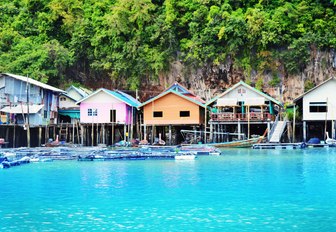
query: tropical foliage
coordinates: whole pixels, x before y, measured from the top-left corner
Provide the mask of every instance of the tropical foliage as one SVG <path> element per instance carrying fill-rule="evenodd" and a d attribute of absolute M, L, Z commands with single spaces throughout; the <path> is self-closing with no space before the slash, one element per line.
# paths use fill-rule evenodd
<path fill-rule="evenodd" d="M 239 0 L 76 0 L 2 0 L 0 4 L 0 72 L 10 72 L 27 75 L 45 82 L 60 84 L 66 80 L 77 81 L 92 77 L 98 80 L 103 76 L 128 83 L 129 87 L 136 88 L 144 78 L 156 78 L 162 73 L 168 70 L 170 62 L 176 59 L 181 60 L 188 66 L 201 66 L 205 64 L 219 64 L 231 57 L 247 76 L 253 70 L 273 72 L 282 63 L 287 73 L 300 72 L 305 66 L 310 57 L 310 49 L 327 49 L 336 47 L 336 0 L 317 1 L 313 0 Z"/>

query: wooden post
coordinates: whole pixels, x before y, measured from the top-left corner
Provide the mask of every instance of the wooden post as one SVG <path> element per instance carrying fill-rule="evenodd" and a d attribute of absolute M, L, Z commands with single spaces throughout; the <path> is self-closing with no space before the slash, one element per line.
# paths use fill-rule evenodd
<path fill-rule="evenodd" d="M 66 129 L 65 142 L 69 141 L 68 140 L 68 123 L 66 123 Z M 62 131 L 62 128 L 61 129 Z"/>
<path fill-rule="evenodd" d="M 113 121 L 112 123 L 112 127 L 111 136 L 111 142 L 113 146 L 114 144 L 114 136 L 115 134 L 114 129 L 115 125 Z"/>
<path fill-rule="evenodd" d="M 210 141 L 213 142 L 213 123 L 210 123 Z"/>
<path fill-rule="evenodd" d="M 75 123 L 73 120 L 72 125 L 72 143 L 75 144 Z"/>
<path fill-rule="evenodd" d="M 207 127 L 207 104 L 205 107 L 205 113 L 204 118 L 205 116 L 204 121 L 204 142 L 206 145 L 207 141 L 207 133 L 206 135 Z"/>
<path fill-rule="evenodd" d="M 248 112 L 248 135 L 247 137 L 249 140 L 250 136 L 250 107 L 248 104 L 247 108 L 248 110 L 247 114 Z"/>
<path fill-rule="evenodd" d="M 102 138 L 102 143 L 105 144 L 105 124 L 102 124 L 102 135 L 103 133 Z"/>
<path fill-rule="evenodd" d="M 39 126 L 38 131 L 39 129 L 38 138 L 38 146 L 40 147 L 41 146 L 42 132 L 42 126 Z"/>
<path fill-rule="evenodd" d="M 293 139 L 292 140 L 294 144 L 295 142 L 295 124 L 296 110 L 295 111 L 296 108 L 294 103 L 293 121 Z"/>
<path fill-rule="evenodd" d="M 97 121 L 96 130 L 96 144 L 97 146 L 100 142 L 100 137 L 99 134 L 100 136 L 99 131 L 99 125 Z"/>
<path fill-rule="evenodd" d="M 154 140 L 154 129 L 155 127 L 153 123 L 152 126 L 152 133 L 151 140 L 151 144 L 153 144 Z"/>
<path fill-rule="evenodd" d="M 125 144 L 127 142 L 126 133 L 126 122 L 124 125 L 124 138 Z"/>
<path fill-rule="evenodd" d="M 77 139 L 77 144 L 83 144 L 82 141 L 82 137 L 79 133 L 79 123 L 76 119 L 76 125 Z M 83 132 L 81 129 L 81 134 Z"/>
<path fill-rule="evenodd" d="M 306 121 L 303 121 L 303 142 L 306 142 L 306 128 L 307 124 L 306 126 Z"/>
<path fill-rule="evenodd" d="M 241 137 L 241 126 L 240 119 L 238 119 L 238 132 L 239 136 L 238 134 L 238 140 L 239 140 L 243 139 Z"/>
<path fill-rule="evenodd" d="M 172 145 L 172 125 L 169 125 L 169 145 Z"/>
<path fill-rule="evenodd" d="M 6 130 L 5 141 L 8 142 L 9 140 L 9 126 L 6 126 Z"/>
<path fill-rule="evenodd" d="M 13 137 L 13 148 L 17 147 L 16 146 L 16 126 L 14 123 L 14 127 L 12 128 L 14 128 Z"/>
<path fill-rule="evenodd" d="M 81 129 L 81 142 L 80 142 L 83 147 L 84 145 L 84 126 L 82 125 L 80 125 Z"/>
<path fill-rule="evenodd" d="M 267 141 L 271 140 L 270 139 L 270 121 L 267 121 Z"/>
<path fill-rule="evenodd" d="M 92 123 L 91 137 L 91 146 L 94 146 L 94 123 Z"/>

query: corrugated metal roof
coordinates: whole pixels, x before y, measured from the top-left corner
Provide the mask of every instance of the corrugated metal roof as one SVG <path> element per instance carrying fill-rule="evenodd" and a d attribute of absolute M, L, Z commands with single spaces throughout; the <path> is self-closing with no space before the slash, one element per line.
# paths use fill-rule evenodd
<path fill-rule="evenodd" d="M 16 106 L 7 106 L 1 109 L 0 110 L 0 111 L 5 113 L 20 114 L 27 114 L 28 112 L 28 106 L 26 105 L 18 105 Z M 42 109 L 44 105 L 29 105 L 29 114 L 34 114 L 38 112 Z"/>
<path fill-rule="evenodd" d="M 292 101 L 295 102 L 296 102 L 302 98 L 309 93 L 313 91 L 323 85 L 327 83 L 332 80 L 336 80 L 336 78 L 334 77 L 332 77 L 323 82 L 311 89 L 301 95 Z"/>
<path fill-rule="evenodd" d="M 139 107 L 142 107 L 153 101 L 154 101 L 170 93 L 176 94 L 177 95 L 183 98 L 200 106 L 204 108 L 205 108 L 205 105 L 201 102 L 200 101 L 195 99 L 195 98 L 188 97 L 187 95 L 183 94 L 180 93 L 171 89 L 168 91 L 163 92 L 155 97 L 152 98 L 141 104 Z"/>
<path fill-rule="evenodd" d="M 206 105 L 210 105 L 211 104 L 218 99 L 224 96 L 228 93 L 235 89 L 239 86 L 242 85 L 251 90 L 255 92 L 264 97 L 270 101 L 274 102 L 275 103 L 280 106 L 282 106 L 282 104 L 281 102 L 266 94 L 249 85 L 242 81 L 240 81 L 224 92 L 213 98 L 211 100 L 206 103 Z"/>
<path fill-rule="evenodd" d="M 62 90 L 49 85 L 38 81 L 31 78 L 18 75 L 6 73 L 1 74 L 3 75 L 7 75 L 8 76 L 24 82 L 27 82 L 36 86 L 38 86 L 44 89 L 47 89 L 56 92 L 66 92 Z"/>
<path fill-rule="evenodd" d="M 96 94 L 101 91 L 102 91 L 116 98 L 130 106 L 138 108 L 141 103 L 131 96 L 121 91 L 117 90 L 116 91 L 110 90 L 104 88 L 100 88 L 91 94 L 80 100 L 81 101 L 76 102 L 76 104 L 78 104 L 84 101 L 90 97 Z"/>

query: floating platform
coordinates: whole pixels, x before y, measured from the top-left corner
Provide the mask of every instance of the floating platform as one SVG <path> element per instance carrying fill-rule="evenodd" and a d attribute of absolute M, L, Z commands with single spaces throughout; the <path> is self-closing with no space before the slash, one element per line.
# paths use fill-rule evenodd
<path fill-rule="evenodd" d="M 306 148 L 307 145 L 306 144 L 302 142 L 303 143 L 263 143 L 255 144 L 251 147 L 254 149 L 301 149 Z"/>
<path fill-rule="evenodd" d="M 307 144 L 305 145 L 309 148 L 321 148 L 332 147 L 336 147 L 336 144 L 328 144 L 324 143 L 321 143 L 317 144 Z"/>

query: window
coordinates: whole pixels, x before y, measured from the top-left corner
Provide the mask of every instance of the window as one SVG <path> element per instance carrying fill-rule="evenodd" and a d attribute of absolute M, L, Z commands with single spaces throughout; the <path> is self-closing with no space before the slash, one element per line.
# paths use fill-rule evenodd
<path fill-rule="evenodd" d="M 180 117 L 190 117 L 190 111 L 180 111 Z"/>
<path fill-rule="evenodd" d="M 310 102 L 309 105 L 309 111 L 312 113 L 327 112 L 327 103 L 325 102 Z"/>
<path fill-rule="evenodd" d="M 88 109 L 88 116 L 97 116 L 97 109 Z"/>
<path fill-rule="evenodd" d="M 154 111 L 153 113 L 153 117 L 163 117 L 163 112 L 161 111 Z"/>
<path fill-rule="evenodd" d="M 66 101 L 66 98 L 65 97 L 61 97 L 60 100 L 61 101 Z"/>

